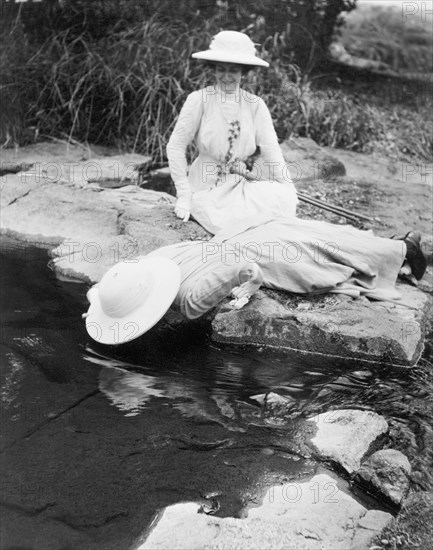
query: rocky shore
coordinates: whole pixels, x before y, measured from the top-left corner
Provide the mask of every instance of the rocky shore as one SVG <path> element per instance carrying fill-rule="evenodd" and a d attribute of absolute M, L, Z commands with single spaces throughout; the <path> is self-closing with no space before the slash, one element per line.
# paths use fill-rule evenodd
<path fill-rule="evenodd" d="M 391 525 L 409 490 L 411 467 L 403 453 L 389 447 L 388 424 L 384 418 L 371 411 L 349 409 L 332 411 L 298 422 L 287 456 L 290 461 L 304 460 L 310 472 L 286 483 L 270 486 L 256 495 L 257 505 L 246 507 L 241 517 L 216 517 L 218 495 L 209 494 L 200 501 L 181 502 L 161 509 L 140 539 L 135 541 L 135 548 L 242 548 L 368 549 L 384 528 Z M 170 183 L 164 170 L 153 174 L 147 184 L 142 178 L 150 159 L 140 155 L 107 155 L 106 151 L 86 150 L 79 146 L 54 151 L 49 143 L 27 149 L 4 152 L 1 200 L 1 233 L 50 249 L 52 268 L 60 278 L 79 280 L 89 285 L 98 281 L 110 266 L 165 245 L 185 240 L 208 239 L 210 235 L 193 221 L 184 224 L 173 216 L 174 197 L 163 190 L 156 191 L 145 186 L 169 190 Z M 226 301 L 204 320 L 211 324 L 212 338 L 217 342 L 296 350 L 300 352 L 378 364 L 414 366 L 421 356 L 431 309 L 431 270 L 431 266 L 420 288 L 401 283 L 402 303 L 373 302 L 330 295 L 312 299 L 262 289 L 243 310 L 233 311 Z M 366 182 L 360 158 L 347 156 L 335 163 L 331 153 L 307 142 L 283 145 L 287 160 L 297 164 L 304 175 L 318 160 L 327 169 L 316 178 L 301 177 L 298 187 L 311 192 L 315 188 L 335 196 L 336 189 L 356 188 L 368 201 L 359 201 L 358 208 L 377 219 L 379 234 L 399 233 L 407 227 L 407 219 L 396 212 L 392 222 L 382 223 L 389 212 L 390 189 L 405 204 L 404 192 L 411 193 L 413 224 L 421 210 L 420 222 L 427 254 L 431 257 L 431 243 L 427 234 L 432 215 L 424 209 L 432 188 L 420 177 L 409 186 L 384 165 L 380 180 Z M 280 426 L 290 421 L 290 403 L 285 396 L 271 392 L 253 397 L 260 407 L 261 417 L 270 426 Z M 332 165 L 337 166 L 338 176 L 328 177 Z M 356 174 L 350 172 L 358 166 Z"/>
<path fill-rule="evenodd" d="M 310 461 L 325 462 L 327 469 L 319 466 L 313 476 L 266 488 L 258 506 L 246 509 L 240 518 L 214 517 L 215 510 L 212 506 L 212 497 L 201 502 L 182 502 L 168 507 L 157 514 L 138 548 L 142 550 L 176 548 L 188 550 L 201 549 L 246 549 L 322 549 L 361 550 L 370 548 L 373 540 L 389 525 L 408 491 L 411 469 L 407 459 L 401 452 L 390 449 L 380 450 L 364 458 L 384 437 L 389 429 L 387 423 L 381 416 L 369 411 L 351 410 L 337 410 L 322 414 L 301 423 L 292 441 L 297 453 Z M 284 417 L 284 399 L 276 394 L 256 397 L 263 400 L 263 407 L 268 409 L 270 424 Z M 382 504 L 381 508 L 363 505 L 356 494 L 358 483 L 361 487 L 367 479 L 371 492 Z M 331 465 L 341 473 L 330 470 Z"/>
<path fill-rule="evenodd" d="M 193 221 L 184 224 L 173 216 L 173 195 L 136 185 L 142 178 L 142 170 L 151 160 L 141 155 L 91 156 L 93 152 L 74 151 L 75 155 L 51 157 L 44 149 L 20 152 L 2 165 L 12 171 L 22 166 L 23 171 L 3 174 L 1 202 L 1 231 L 22 240 L 51 247 L 52 266 L 59 276 L 78 279 L 90 284 L 98 281 L 109 267 L 115 263 L 182 240 L 209 239 L 207 232 Z M 426 324 L 431 306 L 430 294 L 406 284 L 399 284 L 402 298 L 398 303 L 369 301 L 364 298 L 354 300 L 346 297 L 326 296 L 313 299 L 303 299 L 283 293 L 261 291 L 240 311 L 231 310 L 224 302 L 214 313 L 212 321 L 213 338 L 218 342 L 266 346 L 358 360 L 403 365 L 414 365 L 422 353 Z M 296 167 L 297 173 L 306 175 L 299 182 L 299 187 L 311 185 L 311 166 L 316 166 L 315 186 L 326 186 L 327 179 L 331 178 L 333 187 L 344 189 L 344 164 L 308 141 L 297 148 L 282 144 L 286 159 Z M 170 189 L 170 183 L 166 173 L 159 171 L 148 186 Z M 418 194 L 429 195 L 431 188 L 421 180 L 411 186 Z M 391 227 L 387 232 L 398 231 L 401 227 Z M 378 223 L 380 231 L 385 232 L 383 225 Z M 333 165 L 338 176 L 332 175 Z M 352 180 L 355 189 L 360 184 Z M 425 205 L 425 198 L 421 195 L 420 200 Z"/>

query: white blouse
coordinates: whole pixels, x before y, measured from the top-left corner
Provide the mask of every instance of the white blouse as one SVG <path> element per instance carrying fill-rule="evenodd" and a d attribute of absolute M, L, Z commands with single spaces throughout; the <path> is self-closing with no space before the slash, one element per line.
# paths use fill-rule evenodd
<path fill-rule="evenodd" d="M 288 167 L 282 154 L 269 110 L 262 99 L 242 89 L 240 94 L 224 94 L 212 86 L 193 92 L 187 97 L 167 146 L 167 154 L 172 177 L 180 196 L 215 184 L 212 167 L 203 164 L 212 162 L 223 167 L 227 164 L 225 158 L 229 148 L 229 134 L 230 122 L 240 120 L 240 134 L 232 154 L 232 159 L 237 158 L 244 161 L 256 151 L 256 146 L 260 147 L 261 160 L 260 165 L 266 168 L 270 177 L 266 179 L 284 184 L 292 184 Z M 193 162 L 205 170 L 191 169 L 189 179 L 186 157 L 187 146 L 193 142 L 196 144 L 200 156 Z"/>
<path fill-rule="evenodd" d="M 225 94 L 212 85 L 192 93 L 187 97 L 167 146 L 167 155 L 172 178 L 176 187 L 178 199 L 190 210 L 192 216 L 210 232 L 215 233 L 231 221 L 251 216 L 267 214 L 271 216 L 294 215 L 297 202 L 296 192 L 291 179 L 289 170 L 282 154 L 268 108 L 261 98 L 241 89 L 238 94 Z M 255 163 L 254 172 L 258 176 L 255 181 L 251 181 L 236 173 L 231 173 L 231 168 L 239 161 L 244 161 L 256 152 L 260 147 L 260 161 Z M 194 142 L 198 150 L 198 155 L 188 170 L 186 155 L 187 146 Z"/>

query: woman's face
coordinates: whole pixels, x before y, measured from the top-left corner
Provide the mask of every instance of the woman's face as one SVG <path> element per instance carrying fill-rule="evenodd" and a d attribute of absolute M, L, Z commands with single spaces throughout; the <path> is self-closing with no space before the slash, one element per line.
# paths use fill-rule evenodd
<path fill-rule="evenodd" d="M 235 93 L 239 87 L 241 81 L 242 75 L 242 66 L 232 63 L 228 63 L 218 62 L 215 66 L 215 74 L 216 82 L 220 89 L 226 93 Z"/>

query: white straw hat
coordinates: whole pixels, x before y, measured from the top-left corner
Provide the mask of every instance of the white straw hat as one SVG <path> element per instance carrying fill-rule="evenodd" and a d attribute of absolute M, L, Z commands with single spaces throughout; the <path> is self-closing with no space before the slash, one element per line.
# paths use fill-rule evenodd
<path fill-rule="evenodd" d="M 201 59 L 211 61 L 218 61 L 238 64 L 253 65 L 269 67 L 269 63 L 257 57 L 254 43 L 251 40 L 246 34 L 235 31 L 221 31 L 213 37 L 208 50 L 194 53 L 192 55 L 193 58 Z"/>
<path fill-rule="evenodd" d="M 90 307 L 86 315 L 86 328 L 89 335 L 98 342 L 105 344 L 118 344 L 125 343 L 138 337 L 154 326 L 163 316 L 167 311 L 175 298 L 180 286 L 181 278 L 180 268 L 173 260 L 163 257 L 144 257 L 131 260 L 120 262 L 107 271 L 98 285 L 94 286 L 89 292 Z"/>

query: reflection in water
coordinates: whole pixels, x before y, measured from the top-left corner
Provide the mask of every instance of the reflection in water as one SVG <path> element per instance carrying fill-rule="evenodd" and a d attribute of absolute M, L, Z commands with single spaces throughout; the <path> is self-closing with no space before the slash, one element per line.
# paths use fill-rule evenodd
<path fill-rule="evenodd" d="M 111 359 L 107 356 L 94 353 L 88 346 L 84 358 L 89 361 L 102 367 L 99 373 L 99 388 L 109 400 L 114 405 L 127 416 L 135 416 L 151 405 L 151 398 L 164 398 L 168 400 L 172 408 L 180 412 L 183 417 L 214 422 L 232 431 L 244 431 L 241 425 L 244 421 L 243 415 L 239 415 L 233 396 L 221 390 L 216 383 L 214 387 L 207 387 L 198 380 L 192 378 L 163 373 L 156 376 L 130 370 L 138 366 Z M 257 407 L 252 407 L 257 415 Z"/>
<path fill-rule="evenodd" d="M 0 396 L 2 411 L 11 407 L 18 397 L 22 379 L 24 375 L 24 370 L 25 366 L 22 360 L 10 352 L 6 352 L 6 354 L 2 348 L 1 353 L 2 360 L 7 361 L 10 368 L 8 370 L 3 377 L 2 385 L 0 389 Z"/>
<path fill-rule="evenodd" d="M 366 370 L 347 373 L 347 366 L 332 362 L 327 365 L 322 362 L 314 365 L 315 358 L 291 356 L 286 353 L 259 353 L 255 350 L 223 349 L 199 340 L 185 347 L 178 341 L 173 345 L 158 346 L 156 341 L 151 351 L 143 347 L 139 357 L 134 348 L 110 349 L 87 345 L 83 359 L 104 367 L 99 375 L 105 382 L 100 387 L 105 394 L 108 385 L 110 401 L 125 411 L 142 410 L 151 397 L 165 397 L 172 407 L 180 411 L 184 416 L 200 418 L 218 418 L 243 423 L 247 415 L 250 422 L 259 423 L 258 404 L 252 397 L 272 390 L 291 402 L 291 417 L 306 416 L 317 412 L 338 393 L 350 394 L 369 384 L 373 376 L 372 372 Z M 115 400 L 112 392 L 116 392 Z"/>
<path fill-rule="evenodd" d="M 128 412 L 127 416 L 135 416 L 143 409 L 151 397 L 160 397 L 164 395 L 164 392 L 155 388 L 156 379 L 154 377 L 126 371 L 117 367 L 103 367 L 99 374 L 99 388 L 119 410 Z"/>

